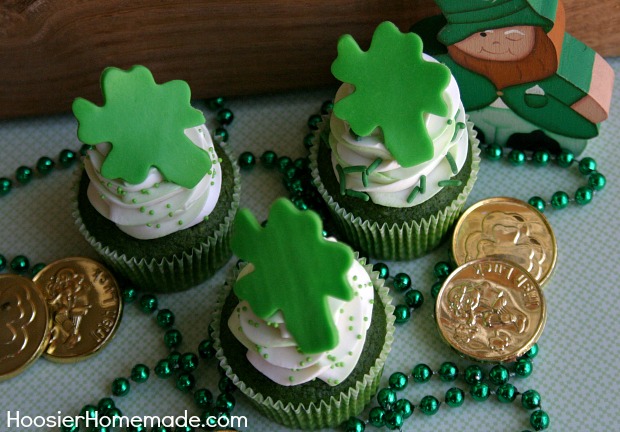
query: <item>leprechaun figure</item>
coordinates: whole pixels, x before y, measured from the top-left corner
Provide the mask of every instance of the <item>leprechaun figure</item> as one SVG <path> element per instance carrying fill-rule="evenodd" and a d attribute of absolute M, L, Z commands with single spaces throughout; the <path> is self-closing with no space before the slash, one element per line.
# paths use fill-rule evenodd
<path fill-rule="evenodd" d="M 614 77 L 614 71 L 603 58 L 581 42 L 565 32 L 565 12 L 560 0 L 435 0 L 444 15 L 428 18 L 414 25 L 411 30 L 421 35 L 425 43 L 425 50 L 450 68 L 458 83 L 465 108 L 478 130 L 482 141 L 524 149 L 544 149 L 557 153 L 562 149 L 567 149 L 578 155 L 583 151 L 589 139 L 598 135 L 599 123 L 608 117 Z"/>

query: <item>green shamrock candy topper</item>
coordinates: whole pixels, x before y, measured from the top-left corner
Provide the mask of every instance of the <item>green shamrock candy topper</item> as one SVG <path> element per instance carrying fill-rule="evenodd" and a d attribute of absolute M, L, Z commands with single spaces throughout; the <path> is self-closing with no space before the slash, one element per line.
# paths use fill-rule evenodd
<path fill-rule="evenodd" d="M 434 152 L 433 144 L 425 125 L 424 114 L 429 113 L 441 116 L 448 116 L 448 108 L 441 95 L 450 83 L 450 70 L 442 64 L 425 61 L 422 56 L 422 42 L 418 35 L 411 33 L 401 33 L 392 22 L 383 22 L 376 28 L 368 51 L 363 52 L 351 35 L 343 35 L 338 42 L 338 55 L 331 68 L 333 75 L 340 80 L 354 85 L 355 89 L 353 93 L 337 102 L 334 107 L 334 115 L 348 122 L 356 135 L 367 136 L 377 127 L 381 127 L 384 135 L 384 144 L 401 166 L 410 167 L 432 159 Z"/>
<path fill-rule="evenodd" d="M 112 147 L 102 166 L 102 176 L 112 179 L 120 178 L 129 183 L 138 184 L 145 180 L 151 167 L 156 167 L 167 180 L 186 188 L 192 188 L 210 171 L 212 163 L 208 153 L 194 144 L 184 133 L 185 129 L 201 125 L 205 120 L 203 114 L 190 106 L 190 88 L 186 82 L 179 80 L 170 81 L 163 84 L 156 84 L 150 71 L 145 66 L 134 66 L 126 71 L 116 68 L 106 68 L 101 75 L 101 82 L 104 104 L 100 107 L 82 98 L 78 98 L 73 102 L 72 109 L 78 121 L 78 137 L 84 143 L 93 145 L 105 142 L 111 143 Z"/>
<path fill-rule="evenodd" d="M 347 245 L 326 240 L 322 234 L 322 224 L 318 215 L 311 211 L 299 211 L 289 200 L 281 198 L 275 201 L 271 206 L 267 225 L 263 229 L 248 209 L 241 209 L 236 216 L 231 244 L 234 252 L 238 257 L 253 264 L 255 270 L 236 281 L 234 291 L 239 298 L 247 300 L 256 315 L 266 320 L 279 310 L 283 313 L 287 329 L 294 338 L 302 352 L 310 354 L 328 351 L 336 347 L 339 338 L 328 304 L 328 296 L 348 301 L 353 298 L 353 291 L 348 282 L 346 275 L 354 260 L 353 252 Z"/>

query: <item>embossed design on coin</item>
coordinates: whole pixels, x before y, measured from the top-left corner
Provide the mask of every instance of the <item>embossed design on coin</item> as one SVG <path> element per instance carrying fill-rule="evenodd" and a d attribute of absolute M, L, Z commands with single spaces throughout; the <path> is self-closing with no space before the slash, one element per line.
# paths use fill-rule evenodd
<path fill-rule="evenodd" d="M 537 283 L 528 272 L 518 265 L 495 258 L 483 258 L 466 263 L 455 270 L 445 281 L 437 297 L 435 314 L 441 336 L 458 351 L 466 356 L 482 361 L 502 362 L 511 361 L 524 354 L 540 337 L 546 321 L 546 308 L 543 295 Z"/>
<path fill-rule="evenodd" d="M 0 275 L 0 380 L 11 378 L 21 372 L 39 357 L 47 346 L 49 339 L 50 318 L 45 300 L 34 284 L 30 280 L 20 276 L 12 275 Z"/>
<path fill-rule="evenodd" d="M 67 258 L 50 264 L 38 273 L 34 281 L 45 297 L 52 315 L 52 327 L 50 343 L 45 355 L 48 359 L 63 362 L 73 362 L 87 358 L 96 353 L 113 337 L 121 317 L 122 305 L 118 285 L 110 272 L 97 262 L 84 258 Z"/>
<path fill-rule="evenodd" d="M 512 198 L 497 197 L 481 201 L 473 205 L 463 213 L 456 226 L 453 237 L 452 248 L 455 261 L 458 266 L 475 259 L 491 256 L 514 262 L 527 270 L 542 286 L 550 277 L 554 269 L 557 255 L 557 248 L 554 234 L 552 229 L 544 216 L 529 204 Z"/>

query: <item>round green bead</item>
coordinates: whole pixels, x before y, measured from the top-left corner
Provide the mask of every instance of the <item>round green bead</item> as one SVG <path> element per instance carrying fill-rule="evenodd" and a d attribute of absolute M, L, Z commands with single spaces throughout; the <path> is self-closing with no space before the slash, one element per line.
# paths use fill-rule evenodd
<path fill-rule="evenodd" d="M 235 399 L 231 394 L 227 393 L 221 393 L 217 398 L 215 404 L 216 408 L 222 412 L 230 413 L 234 408 L 236 403 Z"/>
<path fill-rule="evenodd" d="M 50 158 L 45 156 L 38 159 L 36 166 L 37 171 L 42 175 L 46 175 L 50 173 L 53 169 L 55 165 L 54 161 Z"/>
<path fill-rule="evenodd" d="M 60 165 L 64 168 L 67 168 L 73 165 L 74 162 L 76 161 L 77 157 L 76 153 L 71 150 L 67 149 L 65 149 L 60 152 L 59 157 L 59 161 Z"/>
<path fill-rule="evenodd" d="M 126 429 L 127 432 L 147 432 L 147 428 L 145 426 L 136 424 L 137 425 L 132 425 L 130 424 Z"/>
<path fill-rule="evenodd" d="M 508 403 L 513 402 L 516 398 L 518 393 L 514 385 L 506 383 L 501 385 L 497 388 L 496 393 L 498 400 L 503 403 Z"/>
<path fill-rule="evenodd" d="M 478 383 L 474 384 L 470 389 L 470 394 L 474 400 L 479 402 L 487 400 L 490 394 L 490 390 L 488 385 L 479 381 Z"/>
<path fill-rule="evenodd" d="M 540 197 L 538 196 L 534 196 L 528 200 L 528 203 L 539 211 L 539 212 L 544 213 L 544 212 L 546 205 L 545 201 Z"/>
<path fill-rule="evenodd" d="M 413 381 L 417 383 L 425 383 L 429 381 L 432 376 L 432 370 L 428 365 L 424 364 L 416 364 L 413 369 L 411 374 Z"/>
<path fill-rule="evenodd" d="M 149 377 L 150 373 L 150 369 L 146 365 L 142 364 L 137 364 L 132 368 L 131 375 L 131 380 L 138 383 L 142 383 L 147 381 Z"/>
<path fill-rule="evenodd" d="M 402 398 L 404 399 L 399 399 L 394 406 L 394 411 L 399 412 L 403 417 L 405 419 L 410 418 L 414 411 L 414 405 L 407 399 Z"/>
<path fill-rule="evenodd" d="M 152 428 L 151 432 L 173 432 L 172 429 L 164 426 L 157 426 L 153 428 Z"/>
<path fill-rule="evenodd" d="M 260 160 L 264 167 L 269 168 L 269 169 L 274 168 L 276 164 L 278 159 L 277 155 L 274 151 L 268 150 L 267 150 L 260 156 Z"/>
<path fill-rule="evenodd" d="M 431 290 L 430 290 L 432 298 L 435 299 L 436 299 L 443 285 L 443 282 L 441 281 L 437 281 L 431 286 Z"/>
<path fill-rule="evenodd" d="M 177 351 L 172 351 L 168 356 L 167 358 L 170 363 L 170 366 L 174 369 L 179 369 L 180 365 L 181 353 Z"/>
<path fill-rule="evenodd" d="M 45 269 L 46 265 L 45 263 L 36 263 L 30 270 L 30 275 L 33 279 L 44 267 Z"/>
<path fill-rule="evenodd" d="M 441 364 L 441 365 L 438 371 L 438 375 L 441 381 L 446 382 L 451 382 L 457 379 L 458 373 L 458 369 L 456 365 L 452 362 L 445 362 Z"/>
<path fill-rule="evenodd" d="M 122 292 L 123 300 L 127 303 L 132 303 L 137 298 L 138 292 L 135 287 L 128 286 L 124 288 L 123 288 Z"/>
<path fill-rule="evenodd" d="M 314 114 L 309 117 L 307 124 L 309 128 L 313 130 L 317 130 L 319 125 L 322 121 L 322 117 L 318 114 Z"/>
<path fill-rule="evenodd" d="M 408 384 L 408 379 L 406 375 L 404 373 L 400 372 L 394 372 L 389 378 L 389 387 L 395 390 L 402 390 L 406 388 Z"/>
<path fill-rule="evenodd" d="M 213 137 L 216 142 L 228 142 L 230 135 L 228 131 L 225 127 L 221 126 L 220 126 L 215 129 L 213 133 Z"/>
<path fill-rule="evenodd" d="M 139 304 L 141 310 L 145 313 L 152 313 L 157 309 L 158 305 L 158 300 L 154 295 L 150 294 L 145 294 L 140 297 Z"/>
<path fill-rule="evenodd" d="M 309 150 L 314 144 L 314 141 L 315 137 L 314 133 L 310 133 L 306 134 L 303 140 L 303 144 L 305 148 Z"/>
<path fill-rule="evenodd" d="M 569 202 L 569 197 L 567 193 L 562 191 L 559 191 L 554 193 L 551 199 L 551 204 L 554 209 L 563 209 L 567 207 Z"/>
<path fill-rule="evenodd" d="M 213 403 L 213 395 L 210 390 L 204 388 L 196 390 L 193 394 L 193 398 L 196 405 L 200 408 L 206 408 L 210 407 Z"/>
<path fill-rule="evenodd" d="M 569 167 L 573 162 L 574 160 L 574 155 L 571 151 L 565 150 L 563 150 L 557 157 L 556 161 L 559 166 L 565 168 Z"/>
<path fill-rule="evenodd" d="M 111 389 L 113 395 L 121 397 L 127 395 L 130 390 L 130 382 L 126 378 L 117 378 L 113 381 Z"/>
<path fill-rule="evenodd" d="M 588 175 L 595 171 L 596 171 L 597 165 L 596 161 L 593 158 L 589 157 L 585 157 L 579 161 L 578 168 L 579 168 L 579 172 L 584 175 Z"/>
<path fill-rule="evenodd" d="M 97 409 L 94 405 L 88 404 L 84 406 L 83 406 L 79 413 L 80 416 L 86 418 L 94 419 L 96 417 L 97 413 Z"/>
<path fill-rule="evenodd" d="M 329 100 L 327 100 L 322 103 L 320 111 L 321 111 L 321 114 L 326 115 L 330 113 L 333 109 L 334 105 L 333 101 Z"/>
<path fill-rule="evenodd" d="M 590 186 L 593 190 L 598 191 L 603 190 L 606 184 L 606 179 L 604 175 L 598 172 L 594 172 L 589 176 L 588 181 L 588 186 Z"/>
<path fill-rule="evenodd" d="M 384 409 L 380 407 L 374 407 L 370 410 L 369 415 L 369 423 L 374 426 L 378 428 L 380 428 L 385 425 L 384 424 L 384 417 L 386 413 Z"/>
<path fill-rule="evenodd" d="M 168 359 L 161 359 L 157 364 L 154 369 L 155 373 L 158 377 L 163 379 L 167 378 L 171 376 L 173 372 L 173 368 Z"/>
<path fill-rule="evenodd" d="M 172 327 L 175 321 L 175 317 L 172 311 L 168 309 L 163 309 L 158 311 L 156 320 L 158 325 L 162 328 L 165 329 Z"/>
<path fill-rule="evenodd" d="M 93 149 L 94 147 L 94 146 L 87 144 L 82 144 L 82 145 L 80 148 L 79 152 L 81 156 L 86 156 L 88 153 L 88 151 Z"/>
<path fill-rule="evenodd" d="M 397 396 L 395 391 L 390 388 L 383 388 L 378 392 L 377 397 L 378 402 L 381 407 L 387 410 L 391 409 L 392 405 L 397 401 Z"/>
<path fill-rule="evenodd" d="M 345 432 L 364 432 L 365 430 L 365 425 L 363 421 L 362 420 L 355 417 L 350 417 L 345 424 Z"/>
<path fill-rule="evenodd" d="M 453 407 L 459 407 L 463 404 L 464 400 L 464 393 L 462 389 L 454 387 L 446 391 L 445 397 L 445 401 L 448 406 Z"/>
<path fill-rule="evenodd" d="M 520 357 L 515 363 L 514 369 L 516 376 L 521 378 L 525 378 L 530 376 L 533 370 L 533 364 L 530 359 L 525 357 Z"/>
<path fill-rule="evenodd" d="M 8 194 L 11 190 L 13 185 L 11 180 L 7 178 L 3 177 L 4 178 L 0 178 L 0 196 L 4 196 Z"/>
<path fill-rule="evenodd" d="M 219 379 L 218 384 L 218 389 L 223 393 L 232 393 L 236 388 L 236 387 L 233 382 L 230 378 L 226 376 L 223 376 Z"/>
<path fill-rule="evenodd" d="M 116 407 L 113 407 L 108 410 L 105 413 L 106 416 L 112 419 L 122 417 L 122 413 L 121 410 Z"/>
<path fill-rule="evenodd" d="M 395 317 L 395 323 L 398 324 L 403 324 L 409 321 L 411 317 L 411 311 L 409 307 L 405 304 L 400 304 L 395 307 L 395 308 L 393 313 Z"/>
<path fill-rule="evenodd" d="M 289 180 L 289 181 L 294 179 L 298 172 L 297 168 L 293 165 L 291 164 L 283 172 L 285 179 Z"/>
<path fill-rule="evenodd" d="M 181 344 L 182 340 L 182 336 L 179 330 L 175 329 L 170 329 L 165 332 L 164 338 L 164 342 L 166 346 L 170 349 L 173 349 L 177 347 Z"/>
<path fill-rule="evenodd" d="M 503 155 L 503 148 L 500 146 L 496 144 L 491 144 L 487 146 L 486 146 L 484 150 L 484 154 L 487 159 L 491 160 L 496 161 L 501 159 Z"/>
<path fill-rule="evenodd" d="M 404 419 L 401 413 L 394 411 L 387 411 L 384 417 L 385 426 L 391 430 L 400 430 L 404 423 Z"/>
<path fill-rule="evenodd" d="M 293 164 L 298 170 L 305 170 L 309 169 L 310 162 L 308 158 L 306 157 L 300 157 L 295 160 Z"/>
<path fill-rule="evenodd" d="M 214 341 L 211 339 L 207 339 L 202 341 L 201 341 L 198 347 L 198 352 L 201 358 L 206 359 L 210 359 L 214 357 L 215 355 Z"/>
<path fill-rule="evenodd" d="M 218 111 L 216 115 L 216 120 L 222 125 L 229 125 L 233 122 L 234 118 L 234 114 L 233 113 L 230 109 L 224 108 Z"/>
<path fill-rule="evenodd" d="M 588 186 L 583 186 L 578 188 L 575 194 L 575 202 L 580 205 L 585 205 L 591 202 L 593 197 L 593 190 Z"/>
<path fill-rule="evenodd" d="M 61 432 L 79 432 L 79 424 L 73 419 L 64 419 L 60 429 Z"/>
<path fill-rule="evenodd" d="M 244 170 L 248 171 L 250 170 L 254 167 L 256 163 L 256 159 L 253 153 L 248 151 L 242 152 L 238 159 L 238 163 L 241 169 Z"/>
<path fill-rule="evenodd" d="M 206 103 L 208 108 L 213 111 L 217 110 L 223 107 L 226 100 L 222 97 L 214 97 L 206 100 Z"/>
<path fill-rule="evenodd" d="M 483 371 L 481 367 L 477 365 L 470 365 L 465 369 L 464 374 L 464 379 L 467 384 L 473 385 L 482 381 L 484 377 Z"/>
<path fill-rule="evenodd" d="M 189 352 L 182 355 L 180 359 L 180 367 L 183 371 L 187 372 L 191 372 L 197 369 L 199 361 L 198 356 L 193 353 Z"/>
<path fill-rule="evenodd" d="M 176 388 L 183 392 L 188 392 L 194 389 L 196 382 L 195 378 L 192 373 L 183 373 L 179 374 L 176 380 Z"/>
<path fill-rule="evenodd" d="M 418 290 L 410 290 L 404 295 L 405 302 L 409 307 L 415 310 L 419 308 L 423 305 L 424 299 L 423 294 Z"/>
<path fill-rule="evenodd" d="M 522 356 L 530 359 L 534 359 L 537 356 L 539 351 L 539 347 L 538 344 L 535 344 Z"/>
<path fill-rule="evenodd" d="M 16 171 L 15 176 L 16 179 L 19 183 L 24 184 L 28 184 L 32 179 L 34 174 L 32 169 L 28 167 L 24 166 L 20 166 Z"/>
<path fill-rule="evenodd" d="M 21 274 L 25 273 L 29 270 L 30 264 L 28 258 L 22 255 L 18 255 L 11 260 L 10 265 L 11 270 L 16 273 Z"/>
<path fill-rule="evenodd" d="M 448 277 L 452 270 L 452 269 L 451 265 L 447 262 L 443 261 L 440 262 L 439 262 L 434 265 L 433 272 L 436 278 L 440 280 L 444 280 Z"/>
<path fill-rule="evenodd" d="M 530 424 L 534 429 L 535 431 L 539 431 L 547 429 L 549 427 L 550 421 L 548 414 L 544 411 L 540 409 L 533 412 L 530 416 Z"/>
<path fill-rule="evenodd" d="M 535 390 L 531 389 L 524 392 L 521 396 L 521 403 L 524 408 L 529 410 L 534 409 L 540 407 L 541 401 L 541 395 Z"/>
<path fill-rule="evenodd" d="M 515 149 L 510 151 L 508 155 L 508 159 L 511 164 L 515 166 L 519 166 L 524 164 L 526 161 L 526 156 L 524 152 L 523 151 Z"/>
<path fill-rule="evenodd" d="M 108 397 L 99 400 L 97 407 L 98 411 L 99 411 L 105 414 L 110 410 L 116 407 L 113 399 Z"/>
<path fill-rule="evenodd" d="M 489 378 L 492 383 L 496 385 L 501 385 L 509 381 L 510 375 L 508 370 L 505 366 L 501 365 L 496 365 L 491 368 L 489 374 Z"/>
<path fill-rule="evenodd" d="M 193 427 L 189 426 L 178 426 L 175 430 L 175 432 L 195 432 L 195 430 Z"/>
<path fill-rule="evenodd" d="M 419 407 L 420 411 L 426 415 L 433 415 L 437 413 L 440 403 L 434 396 L 428 395 L 424 396 L 420 402 Z"/>
<path fill-rule="evenodd" d="M 284 173 L 289 166 L 293 163 L 291 158 L 287 156 L 281 156 L 280 158 L 279 156 L 277 163 L 277 167 L 279 172 L 284 174 Z"/>
<path fill-rule="evenodd" d="M 373 266 L 373 271 L 377 272 L 379 273 L 379 277 L 383 279 L 387 279 L 389 276 L 389 269 L 388 267 L 385 263 L 379 262 Z"/>
<path fill-rule="evenodd" d="M 532 159 L 535 165 L 540 166 L 546 166 L 548 163 L 550 159 L 550 155 L 547 151 L 541 150 L 539 150 L 534 152 Z"/>
<path fill-rule="evenodd" d="M 393 283 L 394 288 L 399 292 L 403 292 L 410 288 L 411 286 L 411 278 L 408 274 L 404 273 L 399 273 L 394 276 Z"/>

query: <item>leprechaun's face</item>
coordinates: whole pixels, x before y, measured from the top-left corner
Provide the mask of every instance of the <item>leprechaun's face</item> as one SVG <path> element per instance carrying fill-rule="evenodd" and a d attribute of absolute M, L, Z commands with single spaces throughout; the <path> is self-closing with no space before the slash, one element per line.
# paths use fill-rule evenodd
<path fill-rule="evenodd" d="M 511 61 L 520 60 L 527 56 L 533 49 L 535 41 L 535 27 L 531 26 L 513 26 L 487 30 L 474 34 L 465 39 L 454 44 L 458 48 L 462 51 L 474 57 L 487 60 L 496 61 Z"/>

